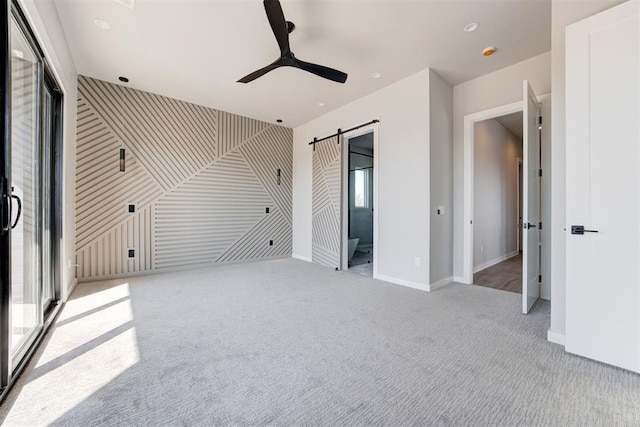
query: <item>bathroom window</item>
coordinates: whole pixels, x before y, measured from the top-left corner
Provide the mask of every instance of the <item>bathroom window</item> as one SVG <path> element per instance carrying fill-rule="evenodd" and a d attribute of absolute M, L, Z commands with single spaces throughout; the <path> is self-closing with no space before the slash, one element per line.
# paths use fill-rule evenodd
<path fill-rule="evenodd" d="M 354 185 L 355 189 L 354 193 L 355 197 L 355 202 L 354 204 L 356 208 L 370 208 L 369 185 L 369 173 L 370 169 L 359 169 L 355 170 L 355 174 Z"/>

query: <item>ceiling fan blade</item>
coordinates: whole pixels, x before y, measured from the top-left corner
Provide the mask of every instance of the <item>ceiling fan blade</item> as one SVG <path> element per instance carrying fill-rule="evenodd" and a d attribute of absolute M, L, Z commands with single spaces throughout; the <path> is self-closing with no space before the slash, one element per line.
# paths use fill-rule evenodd
<path fill-rule="evenodd" d="M 273 70 L 282 66 L 279 59 L 277 61 L 269 65 L 251 73 L 236 82 L 243 83 L 248 83 L 260 77 Z"/>
<path fill-rule="evenodd" d="M 347 79 L 348 75 L 344 72 L 320 65 L 306 62 L 300 60 L 296 58 L 294 66 L 324 78 L 337 82 L 341 83 L 345 83 Z"/>
<path fill-rule="evenodd" d="M 264 0 L 264 7 L 271 27 L 281 51 L 281 56 L 290 51 L 288 26 L 283 13 L 279 0 Z"/>

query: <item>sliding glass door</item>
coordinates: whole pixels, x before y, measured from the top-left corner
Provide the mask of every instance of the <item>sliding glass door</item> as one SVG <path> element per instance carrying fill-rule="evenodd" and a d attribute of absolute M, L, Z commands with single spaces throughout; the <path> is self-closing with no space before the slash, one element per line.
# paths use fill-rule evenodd
<path fill-rule="evenodd" d="M 26 346 L 41 325 L 40 311 L 41 267 L 40 249 L 42 245 L 40 209 L 42 183 L 40 177 L 41 158 L 40 118 L 41 100 L 40 85 L 41 65 L 38 58 L 14 18 L 11 23 L 11 163 L 10 167 L 11 189 L 11 346 L 13 365 L 22 357 Z"/>
<path fill-rule="evenodd" d="M 53 184 L 55 180 L 55 169 L 54 146 L 56 139 L 56 106 L 55 95 L 50 83 L 46 81 L 44 86 L 43 109 L 43 121 L 42 125 L 43 131 L 42 168 L 42 179 L 43 193 L 41 210 L 43 216 L 42 221 L 42 285 L 41 308 L 45 315 L 55 300 L 55 271 L 54 264 L 55 242 L 55 189 Z"/>
<path fill-rule="evenodd" d="M 0 120 L 3 132 L 0 154 L 0 188 L 2 197 L 0 208 L 0 396 L 6 395 L 6 389 L 17 375 L 41 338 L 47 321 L 58 301 L 58 282 L 57 269 L 61 196 L 59 179 L 61 143 L 60 136 L 62 97 L 44 57 L 17 4 L 10 5 L 1 0 L 3 8 L 0 14 L 4 44 L 0 47 L 1 56 L 0 81 L 4 89 L 0 92 L 0 99 L 4 112 Z"/>

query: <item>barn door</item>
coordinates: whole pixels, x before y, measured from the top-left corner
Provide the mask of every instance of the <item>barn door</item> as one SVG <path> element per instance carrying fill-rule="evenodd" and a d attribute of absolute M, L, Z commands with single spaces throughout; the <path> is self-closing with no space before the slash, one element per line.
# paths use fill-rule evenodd
<path fill-rule="evenodd" d="M 341 204 L 342 182 L 342 151 L 339 136 L 316 144 L 313 153 L 312 213 L 312 262 L 333 268 L 341 269 Z"/>

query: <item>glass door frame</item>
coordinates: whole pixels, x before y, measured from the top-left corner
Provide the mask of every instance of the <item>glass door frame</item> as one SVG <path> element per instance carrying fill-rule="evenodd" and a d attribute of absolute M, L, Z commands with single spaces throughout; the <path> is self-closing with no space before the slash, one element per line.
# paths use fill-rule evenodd
<path fill-rule="evenodd" d="M 62 186 L 63 178 L 62 174 L 63 106 L 63 94 L 48 64 L 45 59 L 44 64 L 43 100 L 45 92 L 49 92 L 52 97 L 51 111 L 53 115 L 51 119 L 50 160 L 48 165 L 43 165 L 43 172 L 48 172 L 47 176 L 42 176 L 43 182 L 49 180 L 50 186 L 43 186 L 45 192 L 48 188 L 51 193 L 48 207 L 43 202 L 43 209 L 48 209 L 50 217 L 50 229 L 48 242 L 43 235 L 43 246 L 48 243 L 50 252 L 50 261 L 52 278 L 51 302 L 42 308 L 45 325 L 51 313 L 61 300 L 61 277 L 62 229 L 62 219 L 63 215 L 62 194 L 63 190 Z M 46 144 L 46 138 L 44 134 L 47 126 L 43 126 L 43 140 Z M 45 105 L 43 101 L 43 118 L 47 118 L 45 114 Z M 43 159 L 46 160 L 43 154 Z"/>
<path fill-rule="evenodd" d="M 0 0 L 0 109 L 0 127 L 2 134 L 0 145 L 0 404 L 6 396 L 12 384 L 22 371 L 37 348 L 46 332 L 53 322 L 60 309 L 61 285 L 62 215 L 63 211 L 62 198 L 62 158 L 63 94 L 41 48 L 25 16 L 16 0 Z M 44 228 L 41 231 L 40 264 L 43 265 L 42 258 L 44 244 L 50 245 L 51 280 L 53 284 L 51 291 L 52 301 L 46 308 L 41 307 L 38 331 L 32 340 L 26 347 L 21 359 L 12 364 L 11 333 L 11 239 L 10 224 L 11 218 L 10 197 L 11 169 L 11 59 L 11 24 L 13 18 L 38 57 L 40 64 L 40 94 L 39 101 L 40 127 L 38 131 L 38 142 L 39 162 L 44 161 L 45 126 L 41 125 L 45 117 L 44 93 L 47 89 L 53 96 L 52 104 L 50 162 L 40 170 L 48 172 L 46 177 L 41 171 L 38 179 L 43 183 L 49 180 L 50 187 L 41 189 L 39 196 L 43 201 L 44 191 L 50 191 L 50 206 L 41 206 L 39 220 L 43 221 L 45 209 L 49 209 L 51 217 L 49 238 L 45 240 Z M 38 293 L 41 306 L 44 282 L 41 271 Z"/>
<path fill-rule="evenodd" d="M 9 181 L 11 183 L 10 169 L 11 147 L 11 61 L 10 33 L 11 29 L 11 3 L 6 0 L 0 0 L 0 105 L 2 109 L 0 115 L 0 128 L 2 132 L 2 143 L 0 149 L 0 267 L 0 390 L 7 390 L 11 376 L 10 372 L 11 350 L 10 346 L 11 292 L 11 267 L 10 263 L 11 237 L 9 232 L 11 219 L 10 208 Z"/>

